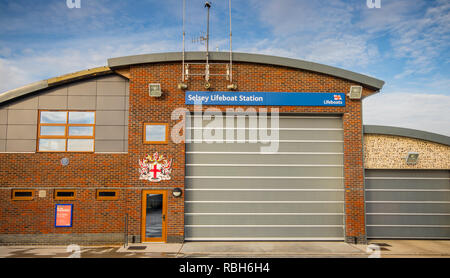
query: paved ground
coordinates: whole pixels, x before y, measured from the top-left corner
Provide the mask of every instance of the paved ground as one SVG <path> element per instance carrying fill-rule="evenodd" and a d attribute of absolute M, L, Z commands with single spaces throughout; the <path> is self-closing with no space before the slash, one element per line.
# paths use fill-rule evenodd
<path fill-rule="evenodd" d="M 370 245 L 353 245 L 341 242 L 213 242 L 189 242 L 182 244 L 160 244 L 156 243 L 146 244 L 132 244 L 127 247 L 119 246 L 15 246 L 0 246 L 0 257 L 5 258 L 66 258 L 70 257 L 93 258 L 218 258 L 328 258 L 366 258 L 371 257 L 394 258 L 428 257 L 435 258 L 450 258 L 450 241 L 440 240 L 379 240 L 370 242 Z"/>

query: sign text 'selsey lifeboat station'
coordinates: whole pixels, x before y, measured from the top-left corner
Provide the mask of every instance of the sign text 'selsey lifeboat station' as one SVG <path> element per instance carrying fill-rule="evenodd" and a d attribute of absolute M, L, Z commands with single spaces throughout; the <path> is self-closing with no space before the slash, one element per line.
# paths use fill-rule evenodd
<path fill-rule="evenodd" d="M 345 106 L 345 93 L 320 93 L 298 92 L 291 93 L 281 92 L 216 92 L 212 91 L 202 92 L 186 91 L 185 104 L 192 105 L 196 104 L 209 105 L 240 105 L 249 106 L 254 105 L 277 106 Z"/>

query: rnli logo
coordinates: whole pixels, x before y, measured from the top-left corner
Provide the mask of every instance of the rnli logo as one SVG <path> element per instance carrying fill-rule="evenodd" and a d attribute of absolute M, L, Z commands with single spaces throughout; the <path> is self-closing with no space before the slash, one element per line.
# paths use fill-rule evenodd
<path fill-rule="evenodd" d="M 172 171 L 172 159 L 169 160 L 165 155 L 159 155 L 156 151 L 152 156 L 148 155 L 144 160 L 139 160 L 140 168 L 140 179 L 147 180 L 154 182 L 158 182 L 164 180 L 170 180 L 171 176 L 170 175 Z"/>

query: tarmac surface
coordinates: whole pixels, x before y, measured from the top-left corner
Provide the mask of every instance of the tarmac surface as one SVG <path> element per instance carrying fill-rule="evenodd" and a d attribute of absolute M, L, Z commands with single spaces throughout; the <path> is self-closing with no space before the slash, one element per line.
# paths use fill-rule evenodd
<path fill-rule="evenodd" d="M 146 244 L 131 244 L 127 246 L 80 246 L 76 245 L 64 246 L 0 246 L 0 258 L 450 258 L 450 240 L 377 240 L 369 242 L 369 245 L 355 245 L 342 242 L 188 242 L 181 244 L 150 243 Z"/>

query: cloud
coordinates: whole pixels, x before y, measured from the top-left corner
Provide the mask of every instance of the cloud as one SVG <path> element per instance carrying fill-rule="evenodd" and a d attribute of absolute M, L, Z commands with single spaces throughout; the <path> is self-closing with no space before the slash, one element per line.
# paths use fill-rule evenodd
<path fill-rule="evenodd" d="M 363 103 L 363 112 L 364 124 L 395 126 L 422 130 L 450 136 L 450 96 L 446 95 L 430 94 L 422 94 L 406 92 L 399 92 L 397 93 L 382 93 L 366 98 Z"/>
<path fill-rule="evenodd" d="M 37 81 L 77 71 L 100 66 L 106 66 L 108 58 L 148 53 L 175 51 L 179 51 L 179 43 L 174 39 L 170 40 L 161 38 L 167 38 L 166 33 L 173 32 L 169 29 L 164 30 L 153 30 L 148 32 L 131 34 L 118 36 L 107 36 L 85 39 L 74 39 L 56 43 L 47 48 L 38 46 L 25 49 L 18 54 L 4 58 L 0 58 L 0 93 L 12 89 Z M 157 37 L 162 39 L 148 40 Z"/>

